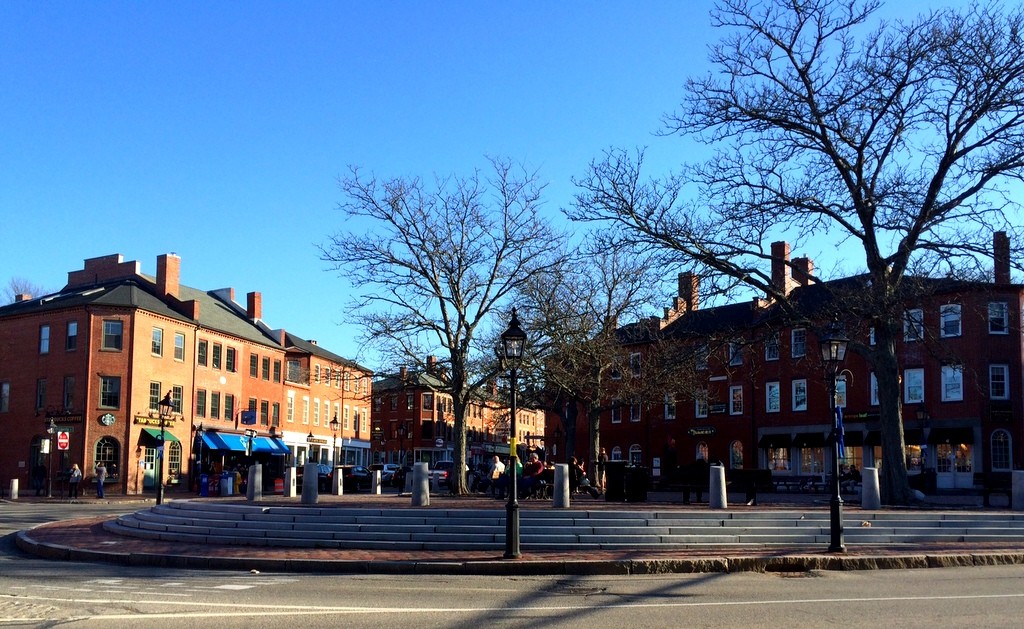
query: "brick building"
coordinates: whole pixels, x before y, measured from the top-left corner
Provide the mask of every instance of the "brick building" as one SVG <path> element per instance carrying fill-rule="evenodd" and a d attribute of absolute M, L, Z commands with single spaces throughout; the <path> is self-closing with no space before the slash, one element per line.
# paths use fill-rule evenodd
<path fill-rule="evenodd" d="M 197 479 L 196 471 L 260 462 L 268 466 L 264 477 L 270 486 L 286 465 L 314 456 L 329 461 L 328 438 L 334 438 L 327 415 L 352 412 L 361 419 L 368 413 L 371 371 L 280 329 L 271 329 L 262 319 L 261 293 L 248 293 L 245 306 L 235 302 L 233 289 L 203 291 L 180 284 L 180 257 L 172 254 L 158 256 L 156 277 L 143 274 L 139 262 L 125 262 L 119 254 L 86 260 L 82 269 L 68 273 L 68 283 L 59 293 L 35 298 L 26 294 L 0 309 L 0 418 L 6 434 L 0 446 L 0 483 L 16 477 L 23 489 L 31 485 L 31 470 L 42 468 L 59 490 L 63 471 L 77 462 L 89 477 L 99 460 L 107 464 L 111 489 L 132 494 L 154 490 L 160 464 L 167 485 L 181 485 Z M 352 440 L 352 459 L 365 460 L 369 443 L 358 422 L 343 424 L 338 436 Z M 161 399 L 170 394 L 171 417 L 160 418 Z M 309 370 L 331 374 L 330 380 L 309 381 Z M 167 456 L 159 457 L 162 429 Z M 68 435 L 67 450 L 56 447 Z"/>
<path fill-rule="evenodd" d="M 601 443 L 613 457 L 649 467 L 655 476 L 663 475 L 668 461 L 721 460 L 726 466 L 769 468 L 776 474 L 826 474 L 832 459 L 826 443 L 832 426 L 828 390 L 814 329 L 788 325 L 775 306 L 763 299 L 699 309 L 699 285 L 694 275 L 682 274 L 677 299 L 665 316 L 623 328 L 624 352 L 631 366 L 616 377 L 644 378 L 651 335 L 642 333 L 646 325 L 692 354 L 695 376 L 685 390 L 674 390 L 636 400 L 624 400 L 601 418 Z M 1024 468 L 1024 366 L 1021 326 L 1024 286 L 1010 282 L 1009 244 L 1004 233 L 994 237 L 994 272 L 991 282 L 927 280 L 929 290 L 905 304 L 903 337 L 896 347 L 901 373 L 903 424 L 909 473 L 935 472 L 938 488 L 971 487 L 974 473 Z M 877 387 L 870 366 L 852 350 L 846 356 L 837 387 L 845 419 L 844 464 L 881 465 Z M 787 243 L 773 243 L 772 281 L 804 304 L 827 298 L 826 285 L 811 281 L 813 263 L 807 258 L 790 259 Z M 847 330 L 852 339 L 871 345 L 874 338 L 869 320 Z M 586 452 L 586 431 L 577 431 L 576 452 Z M 857 283 L 865 280 L 854 276 L 834 282 Z"/>

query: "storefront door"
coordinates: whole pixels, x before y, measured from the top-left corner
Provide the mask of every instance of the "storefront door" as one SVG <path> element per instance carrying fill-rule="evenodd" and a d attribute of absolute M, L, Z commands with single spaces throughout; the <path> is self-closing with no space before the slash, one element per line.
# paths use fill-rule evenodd
<path fill-rule="evenodd" d="M 155 488 L 155 464 L 157 460 L 157 448 L 146 447 L 144 455 L 142 468 L 143 476 L 143 490 Z"/>
<path fill-rule="evenodd" d="M 937 488 L 944 489 L 969 488 L 973 486 L 973 447 L 969 444 L 960 444 L 940 443 L 935 446 L 936 454 Z"/>

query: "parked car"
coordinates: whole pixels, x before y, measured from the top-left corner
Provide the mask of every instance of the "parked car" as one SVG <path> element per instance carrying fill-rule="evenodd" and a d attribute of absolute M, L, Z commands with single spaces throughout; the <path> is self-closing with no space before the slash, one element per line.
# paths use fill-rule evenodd
<path fill-rule="evenodd" d="M 346 492 L 356 492 L 360 490 L 370 491 L 372 483 L 372 473 L 367 467 L 359 465 L 342 465 L 338 467 L 342 475 L 343 489 Z"/>
<path fill-rule="evenodd" d="M 404 489 L 406 481 L 405 478 L 413 472 L 413 468 L 409 465 L 399 466 L 394 473 L 389 484 L 393 487 L 400 489 Z"/>
<path fill-rule="evenodd" d="M 450 478 L 454 468 L 454 461 L 438 461 L 430 471 L 431 483 L 436 477 L 438 486 L 443 487 L 450 487 Z"/>

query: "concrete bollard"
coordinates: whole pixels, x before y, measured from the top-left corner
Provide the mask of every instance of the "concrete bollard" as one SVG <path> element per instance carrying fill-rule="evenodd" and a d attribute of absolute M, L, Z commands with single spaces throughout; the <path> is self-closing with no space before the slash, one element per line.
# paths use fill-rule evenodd
<path fill-rule="evenodd" d="M 248 473 L 246 497 L 248 502 L 262 501 L 263 497 L 262 464 L 255 464 L 249 467 Z"/>
<path fill-rule="evenodd" d="M 1013 471 L 1011 474 L 1012 481 L 1011 488 L 1011 509 L 1014 511 L 1024 511 L 1024 471 Z"/>
<path fill-rule="evenodd" d="M 381 470 L 374 470 L 372 474 L 371 493 L 375 495 L 380 495 L 382 492 L 382 483 L 381 478 L 382 474 Z"/>
<path fill-rule="evenodd" d="M 344 486 L 343 469 L 339 466 L 335 466 L 332 476 L 332 494 L 336 496 L 340 496 L 344 495 Z"/>
<path fill-rule="evenodd" d="M 725 476 L 725 468 L 721 465 L 712 465 L 709 469 L 709 507 L 713 509 L 727 509 L 727 498 Z"/>
<path fill-rule="evenodd" d="M 881 509 L 880 487 L 879 485 L 878 468 L 874 467 L 867 467 L 862 470 L 862 475 L 861 508 L 874 510 Z"/>
<path fill-rule="evenodd" d="M 318 492 L 318 475 L 319 469 L 317 464 L 313 463 L 307 463 L 304 467 L 303 481 L 302 485 L 301 500 L 301 504 L 317 504 L 319 499 Z"/>
<path fill-rule="evenodd" d="M 554 469 L 553 508 L 570 508 L 569 475 L 568 464 L 556 464 Z"/>
<path fill-rule="evenodd" d="M 426 462 L 419 462 L 414 464 L 413 469 L 412 506 L 429 506 L 430 502 L 430 482 L 428 466 Z"/>
<path fill-rule="evenodd" d="M 410 494 L 413 492 L 414 482 L 414 470 L 412 470 L 413 473 L 407 472 L 404 477 L 404 486 L 402 492 L 404 494 Z"/>
<path fill-rule="evenodd" d="M 19 496 L 19 479 L 14 478 L 10 480 L 10 484 L 9 488 L 10 490 L 9 494 L 10 500 L 18 500 Z"/>
<path fill-rule="evenodd" d="M 297 496 L 297 469 L 293 465 L 285 469 L 283 495 L 288 498 L 293 498 Z"/>

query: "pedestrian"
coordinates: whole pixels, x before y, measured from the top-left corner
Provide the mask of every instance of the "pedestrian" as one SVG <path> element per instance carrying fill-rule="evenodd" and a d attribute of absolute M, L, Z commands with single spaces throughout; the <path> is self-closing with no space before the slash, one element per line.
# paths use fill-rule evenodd
<path fill-rule="evenodd" d="M 32 468 L 32 488 L 36 490 L 36 496 L 42 496 L 44 493 L 46 482 L 47 471 L 46 466 L 41 463 L 39 463 Z"/>
<path fill-rule="evenodd" d="M 79 484 L 81 481 L 83 476 L 82 472 L 77 463 L 72 465 L 72 466 L 69 476 L 69 499 L 77 499 L 79 496 Z"/>
<path fill-rule="evenodd" d="M 604 447 L 600 447 L 597 463 L 597 467 L 596 484 L 598 489 L 603 491 L 605 488 L 606 480 L 605 476 L 606 466 L 609 460 L 609 457 Z"/>
<path fill-rule="evenodd" d="M 104 498 L 104 483 L 108 473 L 104 462 L 100 461 L 95 468 L 96 478 L 96 492 L 97 498 Z"/>

